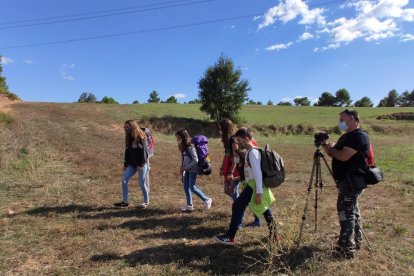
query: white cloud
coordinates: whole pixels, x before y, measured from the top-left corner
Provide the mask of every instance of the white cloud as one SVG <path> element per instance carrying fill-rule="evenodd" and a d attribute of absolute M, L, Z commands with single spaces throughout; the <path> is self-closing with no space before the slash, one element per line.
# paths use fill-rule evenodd
<path fill-rule="evenodd" d="M 65 63 L 63 65 L 62 63 L 61 74 L 63 80 L 74 81 L 75 79 L 75 77 L 70 73 L 69 72 L 74 70 L 75 64 L 73 63 L 69 64 Z"/>
<path fill-rule="evenodd" d="M 414 40 L 414 35 L 412 34 L 406 34 L 401 36 L 401 41 L 406 42 L 406 41 L 410 41 Z"/>
<path fill-rule="evenodd" d="M 293 102 L 293 99 L 289 97 L 284 97 L 280 99 L 282 100 L 280 101 L 285 102 Z"/>
<path fill-rule="evenodd" d="M 173 96 L 177 99 L 186 98 L 187 97 L 186 94 L 179 93 L 174 95 Z"/>
<path fill-rule="evenodd" d="M 316 23 L 323 26 L 326 22 L 325 17 L 321 15 L 325 12 L 325 9 L 320 8 L 310 9 L 308 5 L 304 1 L 300 0 L 286 0 L 279 3 L 279 5 L 273 7 L 268 10 L 264 15 L 264 19 L 262 23 L 258 27 L 259 30 L 270 25 L 272 25 L 278 20 L 283 21 L 281 22 L 286 23 L 297 18 L 297 17 L 301 17 L 301 20 L 297 23 L 302 24 L 312 24 Z"/>
<path fill-rule="evenodd" d="M 266 50 L 272 51 L 276 50 L 277 51 L 289 48 L 293 43 L 294 42 L 289 42 L 285 44 L 275 44 L 268 47 L 266 47 Z"/>
<path fill-rule="evenodd" d="M 308 40 L 313 38 L 314 37 L 311 33 L 307 32 L 305 32 L 299 37 L 298 41 L 300 41 L 298 42 Z"/>
<path fill-rule="evenodd" d="M 14 62 L 13 61 L 13 60 L 9 58 L 2 56 L 0 59 L 0 63 L 6 65 Z"/>
<path fill-rule="evenodd" d="M 76 79 L 71 75 L 65 74 L 67 73 L 62 73 L 62 77 L 64 80 L 73 81 Z"/>
<path fill-rule="evenodd" d="M 33 64 L 33 61 L 31 60 L 24 60 L 24 63 L 29 64 Z"/>

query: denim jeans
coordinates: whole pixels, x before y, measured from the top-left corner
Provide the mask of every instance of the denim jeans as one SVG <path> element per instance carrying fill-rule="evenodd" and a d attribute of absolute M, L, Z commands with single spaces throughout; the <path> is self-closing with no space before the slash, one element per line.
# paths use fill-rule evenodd
<path fill-rule="evenodd" d="M 183 182 L 184 189 L 186 197 L 187 205 L 192 205 L 192 192 L 196 194 L 202 201 L 206 201 L 208 198 L 196 185 L 197 173 L 187 172 L 185 172 Z"/>
<path fill-rule="evenodd" d="M 149 187 L 146 180 L 147 179 L 148 167 L 146 163 L 138 172 L 138 183 L 142 191 L 144 199 L 144 203 L 149 203 Z M 127 166 L 124 172 L 122 179 L 122 201 L 124 202 L 128 202 L 128 183 L 130 179 L 137 171 L 136 167 L 131 166 Z"/>
<path fill-rule="evenodd" d="M 253 190 L 250 186 L 246 186 L 241 193 L 237 199 L 233 202 L 232 209 L 232 214 L 230 226 L 226 234 L 228 236 L 231 238 L 234 238 L 238 230 L 243 218 L 246 209 L 249 204 L 251 199 L 253 195 Z M 267 209 L 263 214 L 267 223 L 270 233 L 277 233 L 277 229 L 270 209 Z"/>
<path fill-rule="evenodd" d="M 239 195 L 239 187 L 240 181 L 233 181 L 234 188 L 232 192 L 231 192 L 230 188 L 232 183 L 230 182 L 226 182 L 224 183 L 226 192 L 226 194 L 232 198 L 234 202 L 238 197 Z"/>

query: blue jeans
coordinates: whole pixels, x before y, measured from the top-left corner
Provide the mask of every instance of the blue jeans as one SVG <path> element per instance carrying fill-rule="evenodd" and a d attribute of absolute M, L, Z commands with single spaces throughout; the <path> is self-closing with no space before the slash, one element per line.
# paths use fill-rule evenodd
<path fill-rule="evenodd" d="M 224 183 L 226 192 L 226 194 L 232 198 L 234 202 L 238 197 L 239 195 L 239 187 L 240 181 L 233 181 L 234 188 L 232 192 L 230 188 L 232 183 L 230 182 L 226 182 Z"/>
<path fill-rule="evenodd" d="M 242 222 L 243 217 L 246 209 L 249 204 L 251 199 L 253 195 L 253 190 L 250 186 L 246 186 L 241 193 L 237 199 L 233 202 L 232 209 L 232 214 L 230 226 L 226 234 L 228 236 L 231 238 L 234 238 L 239 228 L 239 226 Z M 267 209 L 263 214 L 267 223 L 270 233 L 277 233 L 277 229 L 270 209 Z"/>
<path fill-rule="evenodd" d="M 149 187 L 146 180 L 147 178 L 148 167 L 147 164 L 143 164 L 145 165 L 138 171 L 138 182 L 143 194 L 144 199 L 144 203 L 149 203 Z M 128 183 L 130 179 L 137 171 L 136 167 L 131 166 L 127 166 L 124 172 L 122 179 L 122 201 L 124 202 L 128 202 Z"/>
<path fill-rule="evenodd" d="M 192 192 L 196 194 L 202 201 L 206 201 L 208 198 L 196 185 L 197 173 L 187 172 L 185 172 L 183 182 L 184 189 L 186 197 L 187 205 L 192 205 Z"/>

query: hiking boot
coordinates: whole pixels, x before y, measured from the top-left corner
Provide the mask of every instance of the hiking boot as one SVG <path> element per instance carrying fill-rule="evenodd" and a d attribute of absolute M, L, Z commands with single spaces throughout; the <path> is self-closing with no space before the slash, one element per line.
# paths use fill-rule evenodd
<path fill-rule="evenodd" d="M 356 242 L 355 244 L 355 248 L 356 250 L 360 250 L 361 248 L 361 242 Z"/>
<path fill-rule="evenodd" d="M 180 208 L 181 211 L 185 211 L 189 212 L 194 210 L 194 209 L 193 205 L 186 205 Z"/>
<path fill-rule="evenodd" d="M 262 223 L 263 222 L 259 219 L 256 219 L 252 222 L 247 224 L 246 227 L 253 228 L 261 227 Z"/>
<path fill-rule="evenodd" d="M 235 243 L 235 242 L 234 238 L 230 238 L 229 236 L 225 235 L 219 235 L 221 236 L 216 236 L 214 237 L 216 241 L 218 241 L 220 243 L 227 245 L 234 245 Z"/>
<path fill-rule="evenodd" d="M 212 200 L 213 199 L 209 198 L 204 202 L 204 210 L 206 211 L 210 209 L 212 204 Z"/>
<path fill-rule="evenodd" d="M 143 203 L 139 205 L 140 207 L 140 208 L 144 209 L 148 207 L 149 203 L 144 203 L 146 202 Z"/>
<path fill-rule="evenodd" d="M 129 204 L 125 202 L 122 201 L 122 202 L 115 203 L 114 206 L 120 208 L 124 208 L 128 207 Z"/>
<path fill-rule="evenodd" d="M 336 259 L 353 259 L 354 257 L 354 251 L 351 249 L 345 247 L 337 246 L 333 249 L 332 256 Z"/>

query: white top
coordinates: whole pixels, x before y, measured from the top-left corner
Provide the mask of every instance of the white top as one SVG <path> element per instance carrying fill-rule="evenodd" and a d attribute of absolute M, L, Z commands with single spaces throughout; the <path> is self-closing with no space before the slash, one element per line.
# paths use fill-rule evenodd
<path fill-rule="evenodd" d="M 246 158 L 244 167 L 245 177 L 245 181 L 249 181 L 253 179 L 255 179 L 256 185 L 256 194 L 262 194 L 263 192 L 263 180 L 261 168 L 261 156 L 259 150 L 256 148 L 252 148 L 252 149 L 248 151 L 245 157 Z M 247 158 L 249 158 L 249 162 L 248 163 Z M 251 168 L 249 165 L 250 162 Z"/>

